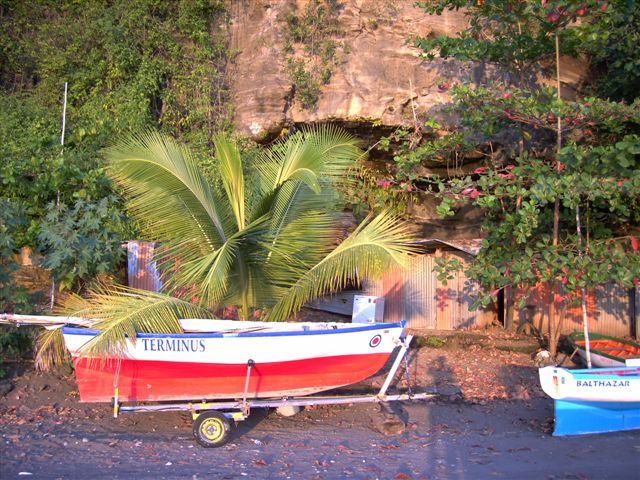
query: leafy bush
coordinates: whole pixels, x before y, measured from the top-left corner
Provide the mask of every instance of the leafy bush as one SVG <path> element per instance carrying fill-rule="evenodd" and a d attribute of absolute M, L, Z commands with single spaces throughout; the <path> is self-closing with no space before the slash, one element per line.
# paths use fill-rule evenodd
<path fill-rule="evenodd" d="M 118 262 L 123 258 L 124 252 L 121 246 L 122 236 L 125 230 L 125 217 L 121 212 L 121 208 L 115 196 L 108 196 L 96 202 L 76 200 L 72 206 L 50 203 L 38 237 L 42 247 L 48 251 L 43 265 L 51 270 L 51 275 L 61 288 L 71 288 L 78 282 L 112 271 Z"/>
<path fill-rule="evenodd" d="M 25 328 L 19 328 L 1 325 L 0 328 L 0 378 L 3 378 L 7 374 L 2 364 L 9 358 L 18 356 L 30 351 L 32 347 L 32 343 L 29 330 Z"/>
<path fill-rule="evenodd" d="M 224 75 L 229 56 L 227 29 L 228 17 L 225 2 L 205 0 L 170 2 L 142 0 L 91 3 L 63 0 L 59 2 L 2 2 L 0 27 L 0 197 L 21 208 L 23 220 L 6 225 L 3 233 L 14 249 L 25 245 L 35 247 L 39 237 L 45 244 L 40 246 L 55 279 L 65 286 L 105 271 L 119 259 L 119 232 L 123 227 L 123 208 L 114 200 L 112 186 L 102 168 L 101 149 L 110 144 L 115 136 L 157 125 L 190 143 L 197 159 L 207 158 L 212 132 L 229 127 L 228 86 Z M 68 81 L 68 96 L 64 147 L 60 145 L 63 87 Z M 60 211 L 51 204 L 61 204 Z"/>
<path fill-rule="evenodd" d="M 6 199 L 0 199 L 0 311 L 24 311 L 28 306 L 28 297 L 26 289 L 16 286 L 12 279 L 12 275 L 17 269 L 17 265 L 14 258 L 17 248 L 14 237 L 12 233 L 25 223 L 25 219 L 24 212 L 13 203 Z"/>

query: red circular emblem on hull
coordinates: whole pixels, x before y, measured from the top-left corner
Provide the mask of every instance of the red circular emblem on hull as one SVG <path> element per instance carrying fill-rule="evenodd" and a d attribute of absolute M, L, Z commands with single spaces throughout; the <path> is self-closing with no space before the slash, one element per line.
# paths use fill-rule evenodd
<path fill-rule="evenodd" d="M 381 335 L 377 334 L 379 335 L 376 335 L 371 339 L 369 343 L 370 347 L 377 347 L 381 342 Z"/>

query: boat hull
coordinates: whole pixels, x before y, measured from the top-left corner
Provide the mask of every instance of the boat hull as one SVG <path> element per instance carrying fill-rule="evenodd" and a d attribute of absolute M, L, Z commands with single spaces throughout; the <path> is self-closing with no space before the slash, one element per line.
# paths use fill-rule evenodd
<path fill-rule="evenodd" d="M 72 354 L 81 402 L 108 402 L 112 400 L 117 385 L 119 401 L 153 401 L 233 399 L 244 397 L 248 370 L 251 365 L 246 392 L 247 398 L 262 398 L 306 395 L 358 382 L 374 374 L 384 366 L 403 332 L 403 324 L 397 323 L 360 326 L 347 324 L 334 328 L 285 331 L 282 327 L 262 332 L 232 333 L 150 334 L 138 334 L 135 342 L 128 342 L 126 352 L 119 358 L 90 358 L 81 355 L 81 348 L 100 332 L 86 329 L 63 328 L 64 340 Z"/>
<path fill-rule="evenodd" d="M 555 419 L 553 435 L 558 436 L 602 433 L 640 429 L 640 402 L 586 402 L 559 400 L 554 400 L 554 415 Z"/>
<path fill-rule="evenodd" d="M 627 361 L 635 359 L 640 359 L 640 345 L 631 341 L 609 336 L 591 333 L 590 336 L 590 354 L 592 366 L 600 368 L 607 368 L 618 367 L 627 365 Z M 576 350 L 586 366 L 587 363 L 587 355 L 586 355 L 584 334 L 581 332 L 573 332 L 569 337 L 569 341 Z"/>
<path fill-rule="evenodd" d="M 555 400 L 587 402 L 640 402 L 640 367 L 601 368 L 572 370 L 550 366 L 539 369 L 540 382 L 544 392 Z"/>
<path fill-rule="evenodd" d="M 640 428 L 640 367 L 599 368 L 572 370 L 552 366 L 539 369 L 540 381 L 544 392 L 554 399 L 554 436 L 600 433 L 636 429 Z"/>

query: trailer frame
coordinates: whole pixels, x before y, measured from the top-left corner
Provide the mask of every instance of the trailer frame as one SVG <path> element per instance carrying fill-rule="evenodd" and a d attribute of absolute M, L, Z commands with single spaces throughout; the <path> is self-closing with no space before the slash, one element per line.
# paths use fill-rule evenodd
<path fill-rule="evenodd" d="M 123 405 L 118 400 L 118 386 L 114 384 L 113 413 L 114 418 L 126 413 L 183 411 L 191 413 L 193 421 L 193 433 L 196 440 L 201 446 L 209 448 L 223 446 L 229 439 L 229 433 L 233 425 L 248 418 L 253 408 L 275 408 L 292 407 L 296 408 L 308 406 L 372 403 L 385 403 L 401 401 L 415 401 L 428 399 L 438 395 L 435 391 L 411 392 L 408 364 L 409 346 L 413 336 L 408 335 L 398 341 L 400 347 L 380 389 L 377 393 L 359 395 L 307 396 L 299 396 L 265 399 L 256 399 L 248 398 L 249 380 L 255 363 L 252 359 L 247 362 L 247 367 L 243 399 L 211 401 L 204 400 L 197 402 L 166 403 L 149 405 Z M 405 374 L 407 378 L 408 388 L 407 393 L 386 394 L 403 360 L 405 361 Z"/>

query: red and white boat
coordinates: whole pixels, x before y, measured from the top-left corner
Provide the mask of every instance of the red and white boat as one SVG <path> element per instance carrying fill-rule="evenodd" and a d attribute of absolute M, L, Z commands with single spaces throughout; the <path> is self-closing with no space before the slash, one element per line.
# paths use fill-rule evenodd
<path fill-rule="evenodd" d="M 81 347 L 101 332 L 91 329 L 66 326 L 62 328 L 65 342 L 73 358 L 80 397 L 83 402 L 111 402 L 116 388 L 119 401 L 158 401 L 181 400 L 250 399 L 307 395 L 359 382 L 377 372 L 384 366 L 394 349 L 401 344 L 405 322 L 371 324 L 327 323 L 242 322 L 218 320 L 187 319 L 180 321 L 186 333 L 176 334 L 137 334 L 135 342 L 129 340 L 123 355 L 117 358 L 92 358 L 81 355 Z"/>

